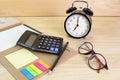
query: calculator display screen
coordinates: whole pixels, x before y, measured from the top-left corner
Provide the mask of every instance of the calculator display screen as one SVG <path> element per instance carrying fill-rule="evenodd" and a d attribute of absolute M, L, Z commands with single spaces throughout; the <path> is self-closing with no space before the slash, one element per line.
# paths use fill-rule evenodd
<path fill-rule="evenodd" d="M 32 45 L 36 39 L 37 37 L 37 35 L 33 34 L 31 34 L 27 41 L 24 43 L 28 46 L 32 46 Z"/>

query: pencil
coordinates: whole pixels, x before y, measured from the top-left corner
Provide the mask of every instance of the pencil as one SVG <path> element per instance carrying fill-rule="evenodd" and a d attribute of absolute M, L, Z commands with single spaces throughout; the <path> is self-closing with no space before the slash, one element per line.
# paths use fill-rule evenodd
<path fill-rule="evenodd" d="M 58 57 L 54 63 L 51 68 L 51 71 L 53 71 L 53 70 L 57 64 L 62 55 L 67 47 L 69 43 L 70 42 L 66 42 L 66 43 Z"/>

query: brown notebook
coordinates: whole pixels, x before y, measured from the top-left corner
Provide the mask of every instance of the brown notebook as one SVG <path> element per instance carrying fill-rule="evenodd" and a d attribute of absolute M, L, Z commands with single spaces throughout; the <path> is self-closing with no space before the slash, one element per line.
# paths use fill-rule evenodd
<path fill-rule="evenodd" d="M 58 55 L 51 54 L 38 52 L 31 51 L 26 49 L 19 46 L 16 46 L 15 44 L 15 40 L 16 42 L 18 37 L 16 38 L 15 36 L 16 41 L 15 39 L 14 43 L 12 43 L 11 42 L 10 47 L 6 45 L 7 46 L 3 46 L 6 47 L 2 49 L 0 48 L 1 49 L 0 54 L 0 63 L 7 69 L 9 73 L 11 73 L 13 77 L 17 80 L 28 80 L 28 78 L 24 75 L 21 73 L 22 68 L 23 69 L 27 69 L 25 68 L 35 63 L 35 62 L 39 62 L 37 61 L 41 60 L 49 66 L 49 67 L 46 71 L 41 73 L 42 74 L 34 75 L 36 74 L 32 75 L 35 77 L 33 78 L 34 80 L 46 74 L 54 63 L 58 56 Z M 77 52 L 69 47 L 67 47 L 67 48 L 63 54 L 58 64 L 59 65 L 63 63 L 72 57 L 76 55 Z M 8 26 L 3 29 L 2 27 L 2 29 L 0 28 L 2 32 L 9 30 L 13 30 L 14 28 L 18 28 L 19 30 L 19 27 L 21 31 L 28 29 L 29 29 L 35 32 L 39 33 L 40 32 L 30 27 L 25 25 L 21 25 L 21 22 L 19 26 L 17 22 L 16 24 L 13 24 L 12 27 L 8 27 Z M 12 39 L 11 38 L 7 40 L 11 40 L 10 43 L 12 40 L 13 39 L 15 38 L 13 36 Z M 12 36 L 13 35 L 8 33 L 7 32 L 8 36 Z M 20 33 L 18 32 L 21 36 L 23 32 Z M 31 70 L 29 71 L 32 73 L 34 73 Z M 16 25 L 17 23 L 17 27 Z M 0 47 L 2 47 L 1 45 Z M 21 28 L 22 27 L 24 28 Z M 24 30 L 21 30 L 22 29 Z"/>
<path fill-rule="evenodd" d="M 0 52 L 0 61 L 3 66 L 9 71 L 7 72 L 10 72 L 15 79 L 18 80 L 29 80 L 19 71 L 22 69 L 30 65 L 39 60 L 42 60 L 43 61 L 51 67 L 54 63 L 58 56 L 53 54 L 43 53 L 30 51 L 31 53 L 32 54 L 37 57 L 37 59 L 36 57 L 33 61 L 25 63 L 25 64 L 19 67 L 16 67 L 14 66 L 15 64 L 10 62 L 10 58 L 14 58 L 14 53 L 13 55 L 13 53 L 23 49 L 24 48 L 18 47 L 20 46 L 17 46 L 13 47 L 7 50 L 2 52 L 1 54 Z M 68 47 L 63 54 L 60 60 L 58 65 L 59 65 L 63 63 L 72 57 L 76 55 L 77 52 L 72 49 L 69 47 Z M 37 76 L 37 77 L 41 77 L 43 75 L 48 72 L 49 68 L 48 70 L 41 74 Z M 20 59 L 19 60 L 15 60 L 16 64 L 18 62 L 19 65 L 20 60 L 19 62 Z M 13 57 L 7 57 L 9 56 L 13 56 Z M 35 76 L 34 80 L 36 79 L 36 78 Z M 22 58 L 21 61 L 23 61 Z M 28 58 L 30 57 L 25 57 Z M 20 57 L 20 55 L 18 56 Z"/>

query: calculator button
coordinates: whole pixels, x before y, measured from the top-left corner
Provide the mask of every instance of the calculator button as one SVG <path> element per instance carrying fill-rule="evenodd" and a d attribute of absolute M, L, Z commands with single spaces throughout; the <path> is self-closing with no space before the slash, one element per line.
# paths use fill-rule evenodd
<path fill-rule="evenodd" d="M 60 45 L 60 43 L 58 42 L 55 44 Z"/>
<path fill-rule="evenodd" d="M 44 43 L 42 44 L 45 46 L 48 44 Z"/>
<path fill-rule="evenodd" d="M 49 46 L 51 46 L 51 44 L 46 44 Z"/>
<path fill-rule="evenodd" d="M 53 43 L 54 44 L 56 44 L 55 40 Z"/>
<path fill-rule="evenodd" d="M 39 44 L 42 45 L 41 41 Z"/>
<path fill-rule="evenodd" d="M 51 49 L 49 48 L 51 47 L 46 47 L 47 50 Z"/>
<path fill-rule="evenodd" d="M 39 41 L 42 42 L 43 42 L 43 40 Z"/>
<path fill-rule="evenodd" d="M 59 47 L 59 45 L 56 45 L 56 47 Z"/>
<path fill-rule="evenodd" d="M 50 40 L 47 38 L 45 38 L 45 40 Z"/>
<path fill-rule="evenodd" d="M 48 40 L 44 41 L 46 43 L 49 41 L 46 41 Z"/>
<path fill-rule="evenodd" d="M 51 44 L 52 42 L 51 41 L 47 42 Z"/>
<path fill-rule="evenodd" d="M 52 41 L 54 40 L 50 38 L 50 41 Z"/>
<path fill-rule="evenodd" d="M 59 42 L 60 42 L 60 40 L 56 40 Z"/>
<path fill-rule="evenodd" d="M 41 48 L 40 44 L 38 47 L 39 48 Z"/>
<path fill-rule="evenodd" d="M 40 48 L 44 49 L 47 47 L 43 46 Z"/>
<path fill-rule="evenodd" d="M 55 48 L 55 51 L 58 52 L 60 50 L 57 48 Z"/>
<path fill-rule="evenodd" d="M 52 40 L 56 42 L 57 40 L 56 39 Z"/>
<path fill-rule="evenodd" d="M 46 38 L 42 37 L 42 41 L 43 40 Z"/>
<path fill-rule="evenodd" d="M 55 47 L 55 45 L 53 44 L 50 46 Z"/>
<path fill-rule="evenodd" d="M 52 47 L 49 49 L 52 51 L 54 51 L 54 48 Z"/>

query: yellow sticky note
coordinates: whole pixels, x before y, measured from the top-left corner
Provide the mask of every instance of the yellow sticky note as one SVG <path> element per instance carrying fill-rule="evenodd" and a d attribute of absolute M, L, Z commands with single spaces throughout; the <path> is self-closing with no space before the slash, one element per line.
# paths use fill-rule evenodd
<path fill-rule="evenodd" d="M 30 66 L 33 70 L 39 74 L 42 74 L 43 72 L 35 66 L 32 64 Z"/>
<path fill-rule="evenodd" d="M 38 61 L 38 62 L 47 69 L 51 68 L 50 67 L 50 66 L 41 60 Z"/>
<path fill-rule="evenodd" d="M 22 67 L 38 59 L 38 57 L 36 56 L 28 50 L 26 49 L 21 49 L 17 51 L 16 51 L 5 56 L 10 63 L 17 69 Z"/>
<path fill-rule="evenodd" d="M 35 77 L 38 76 L 38 73 L 33 70 L 30 66 L 28 66 L 27 65 L 26 70 L 30 73 Z"/>

